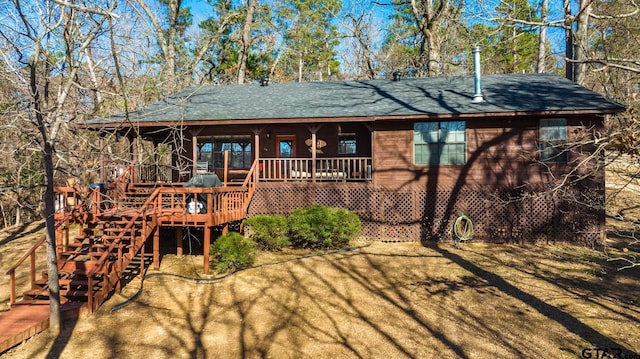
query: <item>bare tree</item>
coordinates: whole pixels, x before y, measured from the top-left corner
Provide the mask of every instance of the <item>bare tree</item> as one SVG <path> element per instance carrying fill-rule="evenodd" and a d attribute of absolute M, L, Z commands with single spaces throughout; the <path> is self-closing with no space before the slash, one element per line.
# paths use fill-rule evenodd
<path fill-rule="evenodd" d="M 581 0 L 580 5 L 579 12 L 576 18 L 577 24 L 574 39 L 573 61 L 575 61 L 576 65 L 574 69 L 574 81 L 579 84 L 585 84 L 587 67 L 585 61 L 587 55 L 589 44 L 588 45 L 589 33 L 589 16 L 590 16 L 592 0 Z"/>
<path fill-rule="evenodd" d="M 381 40 L 381 35 L 377 30 L 380 26 L 370 9 L 360 7 L 349 11 L 343 20 L 342 33 L 342 37 L 348 50 L 343 53 L 343 63 L 350 68 L 352 75 L 357 79 L 375 79 L 380 71 L 380 67 L 378 57 L 380 52 L 376 50 L 376 42 Z"/>
<path fill-rule="evenodd" d="M 55 241 L 54 204 L 55 163 L 58 155 L 56 145 L 61 137 L 61 133 L 67 125 L 78 117 L 79 113 L 68 106 L 75 96 L 80 95 L 76 91 L 83 90 L 79 76 L 86 61 L 86 53 L 89 47 L 104 30 L 108 18 L 114 16 L 116 2 L 100 3 L 94 3 L 89 7 L 77 5 L 58 0 L 50 1 L 32 1 L 14 0 L 4 6 L 5 17 L 0 25 L 0 36 L 3 48 L 9 49 L 2 58 L 7 69 L 11 73 L 21 101 L 27 104 L 28 110 L 21 113 L 37 131 L 39 137 L 36 141 L 42 157 L 44 180 L 44 192 L 43 197 L 46 232 L 46 244 L 48 283 L 50 295 L 50 325 L 53 332 L 58 332 L 62 325 L 60 313 L 60 299 L 57 260 Z"/>
<path fill-rule="evenodd" d="M 538 57 L 537 64 L 536 68 L 538 73 L 544 73 L 546 65 L 545 62 L 547 36 L 546 35 L 547 31 L 548 11 L 548 0 L 541 0 L 541 23 L 538 42 Z"/>
<path fill-rule="evenodd" d="M 410 0 L 412 14 L 416 25 L 423 37 L 420 47 L 420 55 L 427 68 L 427 76 L 436 76 L 440 75 L 440 68 L 442 61 L 440 48 L 442 45 L 442 40 L 447 28 L 447 24 L 455 23 L 459 19 L 463 6 L 463 1 L 452 0 L 444 1 L 422 0 Z"/>
<path fill-rule="evenodd" d="M 242 84 L 244 83 L 246 71 L 248 54 L 252 41 L 252 25 L 254 21 L 254 16 L 257 4 L 257 0 L 248 0 L 245 5 L 245 12 L 240 40 L 240 44 L 238 66 L 237 83 Z"/>

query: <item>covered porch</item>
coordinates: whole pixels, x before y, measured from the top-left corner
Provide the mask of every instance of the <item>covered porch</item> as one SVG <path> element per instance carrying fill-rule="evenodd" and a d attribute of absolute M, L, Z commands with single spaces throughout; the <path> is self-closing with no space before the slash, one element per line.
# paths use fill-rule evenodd
<path fill-rule="evenodd" d="M 245 179 L 253 164 L 257 163 L 257 181 L 268 182 L 372 182 L 374 174 L 372 159 L 373 127 L 371 123 L 329 123 L 311 125 L 295 124 L 274 124 L 259 126 L 209 126 L 187 127 L 179 133 L 166 133 L 157 127 L 140 134 L 154 145 L 154 154 L 141 155 L 139 138 L 131 138 L 131 155 L 135 170 L 134 181 L 138 183 L 163 182 L 180 183 L 185 182 L 195 174 L 204 173 L 216 173 L 225 185 L 239 184 Z M 170 160 L 160 163 L 157 159 L 158 146 L 169 143 Z"/>

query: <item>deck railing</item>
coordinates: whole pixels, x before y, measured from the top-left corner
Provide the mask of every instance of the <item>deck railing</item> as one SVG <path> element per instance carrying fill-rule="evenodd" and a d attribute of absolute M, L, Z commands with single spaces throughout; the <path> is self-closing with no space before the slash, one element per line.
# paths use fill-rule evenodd
<path fill-rule="evenodd" d="M 29 279 L 31 284 L 31 288 L 34 288 L 34 284 L 36 280 L 36 253 L 39 248 L 45 244 L 46 240 L 46 235 L 44 235 L 5 273 L 9 276 L 10 298 L 10 305 L 14 305 L 17 299 L 16 292 L 16 271 L 25 261 L 28 257 L 30 259 L 29 263 L 30 263 Z M 56 222 L 56 233 L 64 223 L 68 224 L 68 220 L 71 216 L 71 212 L 65 212 L 64 216 Z"/>
<path fill-rule="evenodd" d="M 167 165 L 145 164 L 140 164 L 135 167 L 137 167 L 136 178 L 135 177 L 136 182 L 171 182 L 174 169 L 172 166 Z"/>
<path fill-rule="evenodd" d="M 200 188 L 168 187 L 159 188 L 158 197 L 152 208 L 147 209 L 156 212 L 160 224 L 170 225 L 174 222 L 181 222 L 185 224 L 214 226 L 232 221 L 240 220 L 246 216 L 246 208 L 249 197 L 249 192 L 247 187 L 232 186 L 230 187 Z"/>
<path fill-rule="evenodd" d="M 258 166 L 259 170 L 258 177 L 258 181 L 303 181 L 307 182 L 332 181 L 371 181 L 371 163 L 372 161 L 370 157 L 335 157 L 333 158 L 319 158 L 314 161 L 310 158 L 260 158 Z"/>

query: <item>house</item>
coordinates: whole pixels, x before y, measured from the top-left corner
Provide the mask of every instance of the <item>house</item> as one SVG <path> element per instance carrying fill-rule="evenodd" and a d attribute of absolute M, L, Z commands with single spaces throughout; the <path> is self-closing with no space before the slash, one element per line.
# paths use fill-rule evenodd
<path fill-rule="evenodd" d="M 354 210 L 362 218 L 364 239 L 388 241 L 421 241 L 450 238 L 452 225 L 462 212 L 473 221 L 477 237 L 493 241 L 565 240 L 591 243 L 602 240 L 604 229 L 604 174 L 601 145 L 593 139 L 601 132 L 607 115 L 625 111 L 624 107 L 563 78 L 545 74 L 435 78 L 411 78 L 387 80 L 192 87 L 127 116 L 92 119 L 81 126 L 87 129 L 114 133 L 129 138 L 133 165 L 115 168 L 101 167 L 101 184 L 92 188 L 56 187 L 56 250 L 63 307 L 90 313 L 121 287 L 126 268 L 151 249 L 154 269 L 159 269 L 161 245 L 181 255 L 186 236 L 193 227 L 201 230 L 204 273 L 209 272 L 209 250 L 214 230 L 257 214 L 287 214 L 315 203 Z M 38 278 L 34 258 L 46 241 L 43 237 L 8 270 L 11 306 L 17 305 L 16 268 L 30 264 L 30 289 L 22 295 L 21 305 L 38 306 L 49 298 L 47 273 Z M 139 138 L 171 149 L 168 163 L 162 164 L 138 156 Z M 0 351 L 35 333 L 31 328 L 0 343 Z M 203 172 L 201 182 L 219 183 L 211 171 L 219 176 L 222 186 L 210 188 L 186 181 Z M 139 260 L 141 276 L 144 272 L 145 260 Z M 110 171 L 113 181 L 104 186 Z M 35 327 L 47 328 L 44 321 Z"/>
<path fill-rule="evenodd" d="M 154 174 L 137 180 L 182 182 L 198 171 L 214 171 L 228 183 L 243 177 L 256 162 L 259 180 L 247 214 L 284 214 L 315 203 L 348 208 L 359 214 L 363 222 L 363 238 L 393 241 L 418 241 L 449 236 L 452 221 L 463 212 L 474 221 L 477 236 L 494 240 L 555 239 L 598 241 L 603 233 L 604 170 L 592 141 L 593 134 L 601 131 L 607 115 L 624 111 L 624 107 L 561 77 L 549 74 L 485 75 L 481 84 L 471 76 L 443 78 L 408 78 L 389 80 L 324 82 L 191 87 L 130 115 L 126 122 L 123 115 L 88 121 L 84 128 L 132 133 L 131 128 L 151 142 L 172 144 L 173 160 L 170 167 L 150 171 Z M 228 154 L 228 172 L 223 171 L 225 150 Z M 137 140 L 131 136 L 134 149 Z"/>

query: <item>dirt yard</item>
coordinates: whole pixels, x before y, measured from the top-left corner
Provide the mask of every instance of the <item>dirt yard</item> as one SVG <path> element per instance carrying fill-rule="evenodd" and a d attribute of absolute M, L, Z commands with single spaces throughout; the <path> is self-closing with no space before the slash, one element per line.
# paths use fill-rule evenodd
<path fill-rule="evenodd" d="M 604 263 L 600 252 L 580 247 L 559 245 L 523 246 L 470 243 L 459 249 L 446 244 L 430 247 L 413 244 L 360 243 L 358 248 L 348 251 L 300 258 L 302 253 L 290 253 L 281 257 L 266 253 L 260 254 L 258 267 L 242 271 L 210 284 L 200 284 L 169 277 L 155 277 L 145 280 L 141 296 L 115 313 L 112 308 L 134 294 L 140 286 L 140 280 L 133 280 L 120 295 L 115 295 L 92 316 L 68 323 L 60 337 L 51 337 L 46 331 L 4 354 L 1 358 L 75 358 L 79 355 L 88 358 L 312 358 L 324 357 L 345 358 L 414 358 L 443 357 L 478 358 L 511 358 L 515 357 L 576 358 L 585 350 L 595 347 L 640 354 L 640 270 L 615 271 L 614 263 Z M 186 274 L 201 271 L 202 258 L 166 256 L 162 263 L 161 272 Z"/>
<path fill-rule="evenodd" d="M 54 337 L 44 332 L 0 356 L 4 359 L 15 358 L 251 358 L 557 358 L 600 357 L 605 350 L 610 354 L 640 355 L 640 267 L 616 271 L 626 263 L 606 261 L 603 250 L 568 245 L 548 244 L 522 246 L 479 243 L 473 241 L 460 248 L 444 243 L 427 247 L 418 244 L 380 243 L 355 243 L 353 250 L 314 255 L 305 252 L 259 253 L 256 266 L 208 284 L 166 276 L 147 277 L 140 295 L 128 305 L 116 311 L 111 311 L 139 291 L 142 282 L 136 278 L 91 316 L 67 323 L 61 335 Z M 631 191 L 610 204 L 608 256 L 640 256 L 640 243 L 631 244 L 620 239 L 639 230 L 616 218 L 640 218 L 640 184 L 627 182 L 613 171 L 607 173 L 607 182 L 617 184 L 608 191 Z M 0 310 L 8 309 L 8 277 L 3 274 L 38 238 L 38 224 L 0 234 Z M 168 255 L 163 258 L 160 271 L 196 278 L 202 271 L 202 257 Z M 27 278 L 28 274 L 23 271 L 17 277 Z"/>

